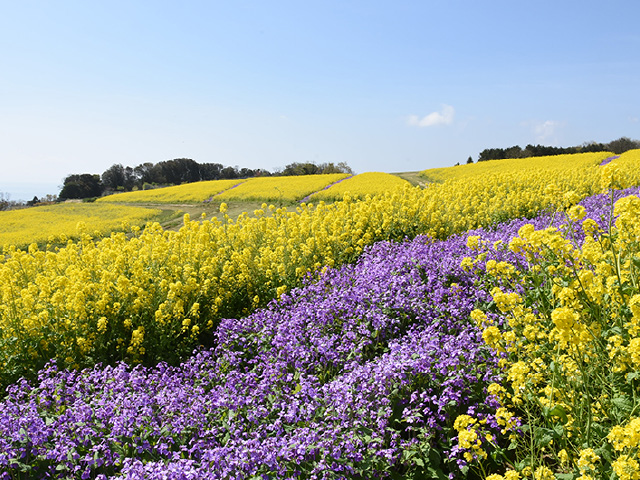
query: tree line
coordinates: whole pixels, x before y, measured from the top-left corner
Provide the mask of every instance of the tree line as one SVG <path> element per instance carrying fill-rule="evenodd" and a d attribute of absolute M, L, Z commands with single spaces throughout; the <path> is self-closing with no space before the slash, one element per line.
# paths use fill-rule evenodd
<path fill-rule="evenodd" d="M 558 147 L 528 144 L 524 149 L 517 145 L 506 148 L 488 148 L 481 151 L 478 157 L 478 162 L 493 160 L 508 159 L 567 154 L 593 152 L 606 151 L 610 151 L 616 154 L 621 154 L 628 150 L 640 148 L 640 141 L 631 139 L 627 137 L 622 137 L 607 143 L 588 142 L 579 146 L 567 147 Z M 467 163 L 473 163 L 472 157 L 468 157 Z"/>
<path fill-rule="evenodd" d="M 352 169 L 344 162 L 336 164 L 330 162 L 318 164 L 308 162 L 304 163 L 294 162 L 281 169 L 276 169 L 273 173 L 263 169 L 255 169 L 227 166 L 217 163 L 199 163 L 189 158 L 179 158 L 155 163 L 144 163 L 135 167 L 125 166 L 121 164 L 114 164 L 101 174 L 72 174 L 65 177 L 62 188 L 58 196 L 60 200 L 93 198 L 112 193 L 152 188 L 204 181 L 226 179 L 239 179 L 264 176 L 309 175 L 331 173 L 353 173 Z"/>

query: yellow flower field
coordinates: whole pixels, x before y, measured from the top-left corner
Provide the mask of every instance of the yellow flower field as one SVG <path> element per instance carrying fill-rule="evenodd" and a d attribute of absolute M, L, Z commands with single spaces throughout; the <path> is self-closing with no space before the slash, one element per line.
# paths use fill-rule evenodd
<path fill-rule="evenodd" d="M 590 152 L 579 154 L 570 154 L 516 159 L 494 160 L 461 165 L 451 167 L 430 169 L 420 172 L 420 176 L 431 182 L 441 183 L 445 181 L 463 180 L 469 178 L 478 178 L 510 173 L 520 173 L 532 169 L 543 169 L 547 171 L 563 171 L 567 169 L 586 167 L 597 165 L 604 159 L 614 154 L 609 152 Z"/>
<path fill-rule="evenodd" d="M 367 172 L 346 179 L 334 185 L 327 189 L 314 194 L 309 199 L 313 201 L 332 201 L 341 200 L 346 193 L 363 198 L 367 195 L 375 195 L 387 191 L 395 190 L 410 186 L 409 182 L 397 176 L 380 172 Z"/>
<path fill-rule="evenodd" d="M 155 209 L 114 205 L 98 205 L 94 203 L 65 203 L 61 204 L 0 212 L 0 247 L 12 245 L 23 246 L 33 243 L 43 243 L 51 241 L 64 243 L 67 238 L 79 238 L 82 233 L 87 233 L 97 236 L 122 228 L 123 222 L 132 225 L 142 225 L 157 216 L 161 211 Z"/>
<path fill-rule="evenodd" d="M 90 365 L 97 361 L 112 362 L 119 359 L 152 363 L 162 359 L 173 360 L 190 353 L 195 345 L 210 343 L 213 329 L 220 317 L 239 318 L 298 284 L 308 272 L 352 261 L 368 245 L 384 239 L 402 240 L 422 233 L 441 238 L 504 219 L 535 214 L 546 207 L 564 205 L 601 191 L 601 173 L 613 172 L 620 187 L 640 184 L 640 149 L 626 153 L 606 167 L 600 167 L 596 158 L 573 157 L 560 170 L 557 164 L 544 168 L 546 160 L 533 161 L 528 169 L 431 184 L 425 189 L 409 186 L 356 201 L 349 196 L 334 204 L 304 204 L 292 211 L 271 207 L 268 216 L 266 204 L 252 216 L 194 221 L 187 218 L 180 232 L 166 232 L 156 223 L 130 236 L 117 232 L 106 238 L 93 240 L 87 236 L 55 252 L 9 250 L 0 262 L 0 384 L 17 375 L 35 371 L 49 358 L 58 358 L 62 365 Z"/>
<path fill-rule="evenodd" d="M 205 181 L 147 190 L 127 192 L 115 194 L 103 197 L 97 200 L 97 202 L 116 203 L 201 203 L 226 190 L 246 181 L 243 179 L 232 179 L 228 180 L 219 180 Z"/>
<path fill-rule="evenodd" d="M 285 201 L 292 202 L 301 200 L 307 196 L 322 189 L 331 184 L 349 176 L 350 175 L 338 173 L 336 174 L 329 174 L 294 176 L 262 177 L 248 179 L 246 182 L 232 189 L 226 191 L 217 196 L 215 200 L 228 201 L 232 200 L 247 201 L 261 201 L 274 202 Z"/>

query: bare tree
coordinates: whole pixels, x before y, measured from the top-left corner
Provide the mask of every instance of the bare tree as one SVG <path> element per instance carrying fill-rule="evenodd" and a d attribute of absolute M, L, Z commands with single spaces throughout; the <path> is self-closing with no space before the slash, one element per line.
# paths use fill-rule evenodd
<path fill-rule="evenodd" d="M 9 208 L 10 204 L 10 194 L 4 193 L 5 192 L 0 192 L 0 211 L 6 210 Z"/>

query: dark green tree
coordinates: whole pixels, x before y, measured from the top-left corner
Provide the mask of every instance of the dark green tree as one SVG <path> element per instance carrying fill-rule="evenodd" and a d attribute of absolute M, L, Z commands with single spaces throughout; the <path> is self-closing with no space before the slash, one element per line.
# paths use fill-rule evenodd
<path fill-rule="evenodd" d="M 104 190 L 100 175 L 96 174 L 73 174 L 67 176 L 64 180 L 63 187 L 59 195 L 60 200 L 73 199 L 81 199 L 101 196 Z"/>
<path fill-rule="evenodd" d="M 114 191 L 125 188 L 126 180 L 125 167 L 121 164 L 114 164 L 109 168 L 102 173 L 101 177 L 102 183 L 106 189 Z"/>

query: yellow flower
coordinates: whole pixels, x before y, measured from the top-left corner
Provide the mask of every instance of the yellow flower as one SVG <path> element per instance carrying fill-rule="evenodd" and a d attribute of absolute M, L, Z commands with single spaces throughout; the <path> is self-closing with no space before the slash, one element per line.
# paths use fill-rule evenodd
<path fill-rule="evenodd" d="M 576 205 L 572 207 L 567 211 L 567 215 L 572 221 L 576 222 L 581 220 L 585 217 L 586 213 L 586 209 L 582 206 L 580 205 Z"/>
<path fill-rule="evenodd" d="M 601 167 L 601 187 L 605 192 L 609 189 L 617 185 L 617 178 L 619 174 L 619 169 L 616 163 L 611 162 Z"/>
<path fill-rule="evenodd" d="M 563 449 L 558 452 L 558 458 L 560 461 L 562 465 L 567 465 L 569 461 L 569 456 L 566 450 L 567 449 Z"/>
<path fill-rule="evenodd" d="M 577 465 L 582 474 L 588 471 L 595 471 L 595 462 L 599 461 L 600 457 L 595 453 L 593 449 L 589 448 L 580 451 L 579 457 L 577 461 Z"/>
<path fill-rule="evenodd" d="M 97 325 L 97 329 L 99 333 L 104 334 L 106 330 L 108 323 L 108 321 L 106 317 L 100 317 L 98 320 Z"/>
<path fill-rule="evenodd" d="M 499 342 L 503 339 L 500 331 L 496 326 L 491 326 L 483 330 L 482 337 L 486 344 L 495 349 L 498 348 Z"/>
<path fill-rule="evenodd" d="M 535 470 L 534 475 L 534 479 L 537 480 L 553 480 L 555 479 L 555 475 L 553 473 L 548 467 L 544 466 L 540 466 Z"/>
<path fill-rule="evenodd" d="M 467 247 L 473 250 L 479 248 L 479 241 L 480 237 L 478 236 L 469 236 L 467 239 L 467 244 L 466 242 Z"/>
<path fill-rule="evenodd" d="M 566 192 L 563 196 L 564 202 L 565 200 L 565 205 L 568 206 L 574 205 L 580 201 L 581 200 L 580 195 L 579 195 L 574 191 L 573 190 Z"/>
<path fill-rule="evenodd" d="M 477 432 L 472 429 L 470 430 L 460 430 L 458 434 L 458 440 L 460 447 L 466 449 L 470 449 L 475 446 L 479 443 Z"/>
<path fill-rule="evenodd" d="M 471 425 L 475 424 L 477 421 L 476 419 L 468 415 L 464 414 L 458 416 L 454 422 L 454 429 L 458 431 L 460 431 Z"/>
<path fill-rule="evenodd" d="M 637 460 L 627 455 L 622 455 L 612 463 L 613 470 L 618 476 L 619 480 L 640 480 L 640 466 Z"/>

